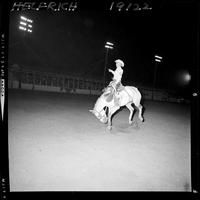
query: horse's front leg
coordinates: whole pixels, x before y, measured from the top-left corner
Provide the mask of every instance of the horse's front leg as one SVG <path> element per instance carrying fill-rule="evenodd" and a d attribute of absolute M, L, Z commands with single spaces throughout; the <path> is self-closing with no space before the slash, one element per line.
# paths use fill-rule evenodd
<path fill-rule="evenodd" d="M 112 129 L 112 115 L 121 107 L 118 106 L 114 106 L 116 107 L 111 107 L 113 108 L 109 109 L 108 118 L 108 124 L 107 129 L 110 130 Z"/>

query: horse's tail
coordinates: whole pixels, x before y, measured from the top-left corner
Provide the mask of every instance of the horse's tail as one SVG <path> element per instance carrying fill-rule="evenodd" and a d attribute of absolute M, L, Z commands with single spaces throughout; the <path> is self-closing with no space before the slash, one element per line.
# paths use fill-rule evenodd
<path fill-rule="evenodd" d="M 140 102 L 142 97 L 140 91 L 139 92 L 138 88 L 131 86 L 125 86 L 125 90 L 131 98 L 136 107 L 140 106 Z"/>

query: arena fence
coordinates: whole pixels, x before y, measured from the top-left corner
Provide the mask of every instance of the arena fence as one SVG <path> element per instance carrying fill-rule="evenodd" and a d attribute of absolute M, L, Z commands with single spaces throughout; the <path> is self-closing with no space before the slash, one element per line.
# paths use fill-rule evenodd
<path fill-rule="evenodd" d="M 39 71 L 17 70 L 8 70 L 8 88 L 15 89 L 35 90 L 42 91 L 60 92 L 67 93 L 85 94 L 96 95 L 100 95 L 102 92 L 103 87 L 104 89 L 103 81 L 101 80 L 87 79 L 85 78 L 69 76 L 52 73 L 43 72 Z M 176 102 L 180 103 L 183 102 L 190 103 L 182 98 L 177 98 L 174 92 L 172 91 L 158 89 L 154 89 L 145 87 L 139 87 L 136 85 L 133 86 L 138 87 L 141 92 L 144 99 L 160 101 Z"/>

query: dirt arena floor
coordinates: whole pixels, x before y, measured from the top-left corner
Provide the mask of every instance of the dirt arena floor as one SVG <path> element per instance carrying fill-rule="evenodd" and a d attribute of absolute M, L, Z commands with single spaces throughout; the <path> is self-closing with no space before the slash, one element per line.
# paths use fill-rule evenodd
<path fill-rule="evenodd" d="M 129 110 L 125 108 L 116 114 L 113 119 L 113 128 L 111 132 L 106 130 L 106 125 L 97 120 L 98 119 L 88 111 L 93 108 L 98 96 L 67 94 L 46 92 L 19 90 L 9 90 L 8 103 L 8 116 L 9 161 L 10 187 L 10 191 L 191 191 L 191 152 L 190 129 L 190 106 L 182 104 L 161 102 L 144 101 L 145 112 L 144 113 L 145 122 L 141 123 L 138 119 L 138 126 L 130 126 L 128 122 Z M 134 116 L 134 120 L 137 120 L 137 111 Z"/>

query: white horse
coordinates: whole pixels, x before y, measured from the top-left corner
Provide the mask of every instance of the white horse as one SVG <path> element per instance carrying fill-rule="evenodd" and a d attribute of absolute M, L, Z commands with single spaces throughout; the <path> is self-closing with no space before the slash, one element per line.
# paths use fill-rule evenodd
<path fill-rule="evenodd" d="M 120 107 L 125 106 L 129 109 L 130 113 L 129 118 L 129 122 L 130 126 L 133 123 L 132 118 L 134 109 L 132 106 L 133 103 L 139 110 L 138 118 L 143 122 L 144 120 L 142 116 L 142 105 L 140 104 L 141 98 L 141 94 L 137 88 L 132 86 L 124 86 L 122 90 L 118 92 L 117 99 L 118 97 L 118 102 L 117 104 L 114 97 L 113 99 L 113 89 L 111 86 L 106 88 L 105 92 L 98 98 L 93 109 L 94 110 L 89 110 L 103 123 L 108 123 L 108 127 L 107 127 L 110 131 L 112 128 L 112 116 Z M 106 111 L 108 108 L 108 115 L 107 117 Z"/>

